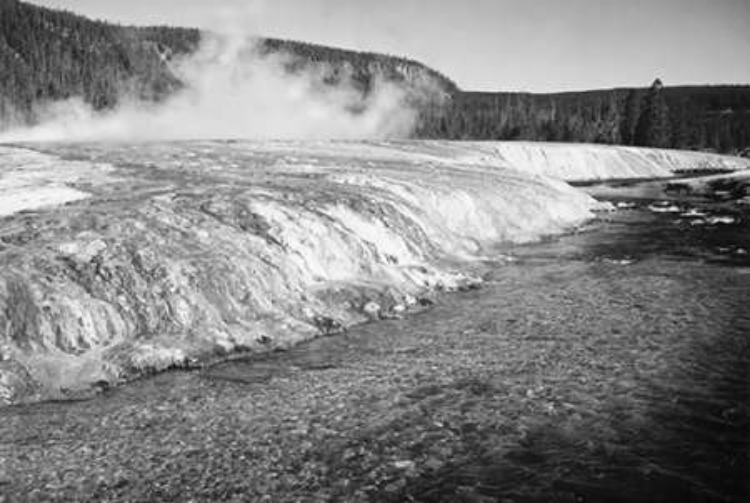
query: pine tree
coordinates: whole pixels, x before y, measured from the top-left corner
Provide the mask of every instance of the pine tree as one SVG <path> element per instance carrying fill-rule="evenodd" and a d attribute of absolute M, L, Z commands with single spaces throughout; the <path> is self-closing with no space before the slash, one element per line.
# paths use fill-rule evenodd
<path fill-rule="evenodd" d="M 628 91 L 625 101 L 623 116 L 620 126 L 620 135 L 622 143 L 626 145 L 634 145 L 636 129 L 640 118 L 642 101 L 640 92 L 634 88 Z"/>
<path fill-rule="evenodd" d="M 645 98 L 643 107 L 635 133 L 635 144 L 641 146 L 665 148 L 670 146 L 671 129 L 666 102 L 662 93 L 663 85 L 660 79 L 656 79 L 650 88 Z"/>

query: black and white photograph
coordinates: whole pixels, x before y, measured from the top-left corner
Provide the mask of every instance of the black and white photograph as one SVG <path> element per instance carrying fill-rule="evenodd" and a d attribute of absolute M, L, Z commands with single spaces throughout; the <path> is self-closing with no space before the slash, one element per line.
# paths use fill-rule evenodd
<path fill-rule="evenodd" d="M 267 503 L 744 503 L 750 501 L 750 0 L 0 0 L 0 502 Z"/>

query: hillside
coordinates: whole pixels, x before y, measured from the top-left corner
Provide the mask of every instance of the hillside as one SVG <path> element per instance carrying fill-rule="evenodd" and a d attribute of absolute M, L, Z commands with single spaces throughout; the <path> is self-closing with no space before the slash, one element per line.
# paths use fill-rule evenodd
<path fill-rule="evenodd" d="M 48 102 L 78 96 L 97 109 L 109 108 L 115 105 L 122 94 L 130 92 L 143 99 L 159 99 L 180 85 L 165 63 L 174 54 L 188 53 L 196 47 L 199 35 L 197 31 L 164 28 L 139 30 L 95 22 L 70 13 L 51 10 L 12 0 L 0 0 L 0 65 L 4 71 L 0 73 L 0 118 L 5 122 L 33 122 L 39 106 Z"/>
<path fill-rule="evenodd" d="M 38 121 L 44 104 L 77 96 L 98 110 L 115 107 L 126 96 L 154 102 L 160 100 L 180 87 L 181 83 L 172 70 L 170 62 L 195 50 L 201 42 L 201 33 L 194 29 L 165 27 L 127 27 L 90 20 L 72 13 L 47 9 L 15 0 L 0 0 L 0 87 L 0 126 Z M 413 98 L 424 98 L 425 83 L 439 96 L 456 93 L 457 87 L 451 80 L 415 61 L 386 55 L 345 50 L 300 42 L 264 39 L 259 41 L 257 51 L 263 54 L 282 52 L 291 56 L 287 63 L 287 71 L 299 71 L 312 64 L 328 64 L 332 71 L 326 76 L 328 84 L 333 84 L 345 75 L 359 92 L 368 93 L 376 75 L 414 90 Z"/>
<path fill-rule="evenodd" d="M 561 141 L 633 145 L 740 153 L 750 147 L 750 86 L 657 87 L 659 107 L 651 110 L 660 117 L 656 128 L 646 112 L 655 89 L 621 89 L 551 94 L 507 93 L 485 93 L 462 91 L 452 80 L 418 62 L 394 56 L 347 50 L 294 41 L 263 39 L 255 49 L 262 54 L 284 53 L 291 56 L 286 60 L 286 70 L 295 73 L 322 63 L 330 70 L 321 79 L 323 84 L 334 84 L 348 78 L 355 90 L 367 96 L 378 77 L 404 88 L 410 106 L 418 111 L 418 120 L 413 135 L 419 138 L 452 139 Z M 194 29 L 165 27 L 125 27 L 92 20 L 71 13 L 56 11 L 13 0 L 0 0 L 0 111 L 0 128 L 43 121 L 45 104 L 77 96 L 97 110 L 113 108 L 126 97 L 158 102 L 181 87 L 182 83 L 169 62 L 194 51 L 200 45 L 201 33 Z"/>

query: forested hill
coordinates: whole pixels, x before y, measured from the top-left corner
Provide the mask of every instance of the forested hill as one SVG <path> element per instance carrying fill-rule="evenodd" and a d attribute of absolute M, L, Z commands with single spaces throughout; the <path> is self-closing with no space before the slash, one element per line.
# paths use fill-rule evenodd
<path fill-rule="evenodd" d="M 164 27 L 126 27 L 88 19 L 69 12 L 53 10 L 14 0 L 0 0 L 0 126 L 14 122 L 34 122 L 39 104 L 78 96 L 98 110 L 114 107 L 123 96 L 158 101 L 181 86 L 168 64 L 174 57 L 192 52 L 200 43 L 201 33 L 196 29 Z M 450 79 L 418 62 L 407 59 L 379 54 L 345 50 L 300 42 L 266 39 L 260 41 L 258 49 L 261 53 L 284 52 L 293 57 L 287 64 L 289 71 L 296 71 L 310 63 L 330 64 L 333 80 L 345 73 L 363 93 L 368 91 L 377 75 L 413 89 L 415 99 L 423 94 L 424 84 L 437 96 L 449 97 L 457 92 L 457 87 Z"/>
<path fill-rule="evenodd" d="M 367 93 L 377 75 L 403 85 L 420 114 L 416 137 L 460 139 L 514 139 L 605 143 L 740 152 L 750 147 L 750 86 L 665 87 L 658 80 L 652 87 L 552 94 L 504 93 L 481 93 L 461 91 L 451 79 L 413 60 L 380 54 L 350 51 L 301 42 L 267 39 L 260 43 L 261 52 L 284 52 L 293 56 L 286 66 L 293 72 L 309 64 L 326 63 L 333 69 L 333 80 L 346 73 L 363 93 Z M 15 0 L 0 0 L 0 131 L 12 124 L 36 122 L 43 104 L 78 96 L 98 110 L 114 107 L 125 95 L 156 102 L 182 86 L 169 64 L 176 57 L 196 50 L 202 34 L 196 29 L 164 27 L 126 27 L 93 20 L 67 12 L 48 9 Z"/>
<path fill-rule="evenodd" d="M 114 106 L 120 97 L 128 93 L 146 99 L 159 99 L 178 87 L 179 83 L 169 70 L 167 62 L 173 55 L 188 53 L 196 49 L 200 34 L 197 30 L 165 28 L 149 28 L 141 29 L 116 26 L 94 21 L 66 12 L 52 10 L 12 0 L 0 0 L 0 79 L 0 117 L 6 123 L 12 120 L 26 122 L 34 119 L 33 113 L 36 105 L 71 97 L 80 97 L 98 109 Z"/>

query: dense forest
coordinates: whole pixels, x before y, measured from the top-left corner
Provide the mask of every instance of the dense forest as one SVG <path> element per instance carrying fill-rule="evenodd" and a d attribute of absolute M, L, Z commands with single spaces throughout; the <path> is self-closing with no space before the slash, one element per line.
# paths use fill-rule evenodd
<path fill-rule="evenodd" d="M 396 82 L 406 89 L 410 105 L 419 110 L 419 122 L 414 136 L 424 138 L 533 140 L 587 142 L 712 150 L 724 152 L 744 152 L 750 145 L 750 86 L 713 86 L 667 87 L 657 79 L 650 87 L 550 94 L 466 92 L 447 77 L 415 61 L 394 56 L 344 50 L 295 41 L 263 39 L 257 49 L 262 53 L 285 53 L 291 55 L 287 70 L 293 72 L 314 64 L 326 64 L 333 70 L 325 77 L 331 85 L 345 76 L 364 94 L 369 92 L 376 77 Z M 95 21 L 71 13 L 43 8 L 15 0 L 0 0 L 0 129 L 14 124 L 35 122 L 46 103 L 77 96 L 97 109 L 113 108 L 125 96 L 157 102 L 181 87 L 170 63 L 175 58 L 193 52 L 200 43 L 201 33 L 195 29 L 164 27 L 127 27 Z"/>
<path fill-rule="evenodd" d="M 34 122 L 46 103 L 78 96 L 98 110 L 114 107 L 124 96 L 145 100 L 158 101 L 182 86 L 169 65 L 175 58 L 193 52 L 199 45 L 202 36 L 199 30 L 167 27 L 127 27 L 95 21 L 68 12 L 53 10 L 14 0 L 0 0 L 0 125 Z M 332 70 L 327 77 L 332 85 L 345 77 L 364 93 L 369 92 L 376 77 L 399 83 L 406 89 L 414 102 L 440 101 L 456 93 L 458 88 L 451 80 L 420 63 L 408 59 L 372 53 L 352 51 L 299 42 L 263 38 L 254 49 L 261 54 L 280 52 L 292 55 L 287 68 L 290 72 L 303 70 L 306 65 L 328 64 Z M 425 98 L 424 90 L 430 88 L 430 96 Z"/>
<path fill-rule="evenodd" d="M 426 110 L 418 134 L 425 137 L 487 140 L 491 139 L 582 142 L 708 150 L 738 153 L 750 147 L 750 86 L 698 86 L 664 87 L 658 78 L 650 87 L 550 94 L 459 92 L 447 107 L 436 107 Z"/>

